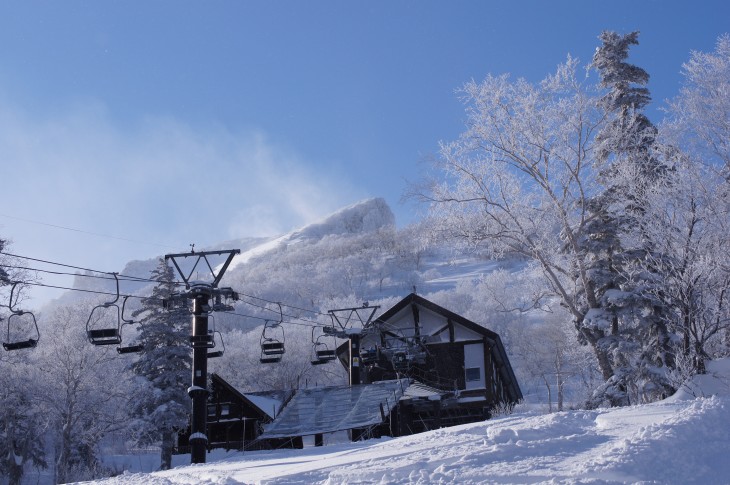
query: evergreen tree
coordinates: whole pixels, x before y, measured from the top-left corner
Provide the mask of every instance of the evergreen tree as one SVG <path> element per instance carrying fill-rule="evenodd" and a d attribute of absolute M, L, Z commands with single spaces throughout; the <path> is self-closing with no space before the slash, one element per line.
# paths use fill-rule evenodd
<path fill-rule="evenodd" d="M 630 45 L 638 45 L 638 32 L 622 35 L 612 32 L 603 32 L 600 37 L 602 44 L 596 51 L 592 66 L 599 71 L 602 86 L 608 90 L 599 101 L 609 118 L 597 136 L 597 157 L 602 167 L 599 177 L 605 190 L 588 201 L 587 206 L 590 215 L 583 241 L 601 311 L 592 313 L 593 320 L 581 323 L 601 332 L 600 340 L 610 356 L 613 374 L 597 395 L 594 405 L 606 401 L 612 405 L 628 405 L 631 395 L 650 399 L 663 396 L 673 391 L 667 379 L 667 370 L 674 366 L 663 303 L 656 297 L 662 293 L 656 290 L 660 268 L 647 266 L 646 261 L 661 262 L 645 229 L 644 216 L 650 192 L 668 180 L 669 169 L 661 160 L 656 128 L 642 111 L 652 99 L 646 86 L 650 77 L 645 70 L 626 62 Z"/>
<path fill-rule="evenodd" d="M 170 469 L 172 450 L 176 433 L 187 426 L 189 420 L 190 400 L 185 392 L 190 381 L 191 361 L 188 337 L 190 333 L 190 313 L 184 309 L 169 311 L 162 309 L 161 300 L 169 298 L 176 288 L 173 270 L 164 259 L 160 259 L 158 265 L 152 272 L 152 279 L 158 282 L 153 289 L 151 297 L 142 301 L 142 307 L 133 313 L 133 317 L 141 316 L 140 340 L 143 344 L 143 353 L 132 366 L 134 373 L 144 378 L 149 386 L 149 391 L 136 398 L 133 412 L 138 419 L 140 442 L 146 444 L 161 442 L 161 469 Z"/>

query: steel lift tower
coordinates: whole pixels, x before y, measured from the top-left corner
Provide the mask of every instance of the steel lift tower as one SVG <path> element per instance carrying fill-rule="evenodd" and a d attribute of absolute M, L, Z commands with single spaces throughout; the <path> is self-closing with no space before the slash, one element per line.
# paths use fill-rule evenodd
<path fill-rule="evenodd" d="M 210 312 L 232 309 L 220 303 L 222 298 L 237 300 L 239 296 L 230 288 L 218 288 L 221 279 L 236 254 L 240 254 L 240 249 L 202 252 L 195 252 L 193 247 L 190 253 L 171 254 L 165 255 L 165 260 L 171 260 L 186 287 L 185 291 L 171 295 L 170 299 L 162 302 L 166 308 L 171 308 L 177 303 L 193 300 L 192 334 L 190 340 L 193 350 L 192 383 L 187 391 L 192 401 L 192 416 L 190 442 L 191 454 L 191 464 L 206 463 L 207 441 L 207 369 L 208 349 L 214 346 L 213 336 L 208 330 L 208 316 Z M 225 257 L 223 264 L 214 269 L 208 258 L 213 257 Z M 212 277 L 212 281 L 193 280 L 193 275 L 201 272 Z M 192 268 L 182 261 L 193 259 Z M 183 270 L 181 266 L 191 269 Z M 215 301 L 211 306 L 211 298 Z"/>

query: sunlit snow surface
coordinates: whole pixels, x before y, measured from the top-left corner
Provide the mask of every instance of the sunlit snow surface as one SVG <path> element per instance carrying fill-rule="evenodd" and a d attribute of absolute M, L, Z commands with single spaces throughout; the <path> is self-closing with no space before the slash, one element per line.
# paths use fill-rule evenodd
<path fill-rule="evenodd" d="M 661 402 L 624 408 L 542 414 L 521 412 L 483 422 L 443 429 L 396 439 L 384 439 L 291 450 L 238 453 L 211 453 L 205 465 L 179 466 L 172 470 L 147 474 L 126 473 L 102 483 L 149 484 L 227 484 L 250 483 L 281 484 L 433 484 L 442 483 L 465 484 L 484 483 L 517 484 L 549 483 L 586 484 L 638 483 L 653 484 L 730 484 L 730 360 L 710 362 L 708 375 L 697 378 L 673 397 Z M 180 463 L 187 462 L 188 456 L 176 456 Z"/>

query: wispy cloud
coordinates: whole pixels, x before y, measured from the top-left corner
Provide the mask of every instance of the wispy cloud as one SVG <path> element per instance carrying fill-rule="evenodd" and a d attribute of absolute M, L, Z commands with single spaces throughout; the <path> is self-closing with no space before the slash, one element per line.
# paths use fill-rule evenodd
<path fill-rule="evenodd" d="M 184 249 L 191 243 L 201 246 L 236 237 L 272 235 L 303 225 L 366 195 L 360 194 L 335 169 L 303 159 L 290 148 L 278 146 L 263 132 L 236 130 L 214 123 L 186 122 L 162 116 L 152 116 L 129 123 L 116 122 L 102 104 L 86 103 L 52 115 L 31 115 L 4 99 L 0 104 L 0 153 L 3 197 L 2 212 L 20 218 Z M 0 217 L 0 236 L 14 239 L 17 252 L 25 251 L 45 258 L 118 269 L 127 260 L 166 252 L 160 245 L 143 248 L 127 241 L 92 236 Z"/>

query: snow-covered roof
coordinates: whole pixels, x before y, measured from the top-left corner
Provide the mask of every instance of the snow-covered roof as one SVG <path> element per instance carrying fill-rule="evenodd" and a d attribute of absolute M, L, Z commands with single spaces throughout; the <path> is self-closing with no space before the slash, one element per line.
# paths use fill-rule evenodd
<path fill-rule="evenodd" d="M 354 386 L 346 385 L 299 390 L 274 421 L 265 426 L 261 438 L 276 438 L 313 435 L 369 426 L 379 424 L 383 419 L 381 411 L 388 415 L 396 405 L 410 383 L 408 379 L 401 379 Z"/>
<path fill-rule="evenodd" d="M 415 380 L 409 387 L 405 389 L 404 398 L 419 398 L 436 399 L 440 399 L 444 392 L 434 388 L 426 385 Z"/>
<path fill-rule="evenodd" d="M 243 396 L 245 396 L 249 401 L 255 405 L 270 417 L 273 418 L 277 415 L 283 403 L 280 400 L 256 394 L 252 394 L 244 393 Z"/>

